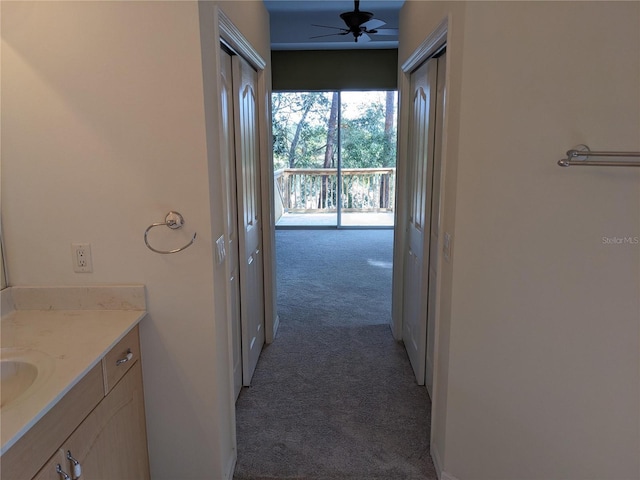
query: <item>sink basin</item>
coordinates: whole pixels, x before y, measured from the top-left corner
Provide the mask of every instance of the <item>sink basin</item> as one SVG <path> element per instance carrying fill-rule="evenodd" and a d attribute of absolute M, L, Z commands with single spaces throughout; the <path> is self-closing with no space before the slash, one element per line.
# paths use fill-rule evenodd
<path fill-rule="evenodd" d="M 0 397 L 0 408 L 6 406 L 19 397 L 35 382 L 38 374 L 38 368 L 32 363 L 26 361 L 16 360 L 1 360 L 1 372 L 0 376 L 1 382 Z"/>
<path fill-rule="evenodd" d="M 43 353 L 34 350 L 14 348 L 2 348 L 0 351 L 0 408 L 4 409 L 33 392 L 42 381 L 50 375 L 52 368 L 52 362 L 50 357 Z"/>

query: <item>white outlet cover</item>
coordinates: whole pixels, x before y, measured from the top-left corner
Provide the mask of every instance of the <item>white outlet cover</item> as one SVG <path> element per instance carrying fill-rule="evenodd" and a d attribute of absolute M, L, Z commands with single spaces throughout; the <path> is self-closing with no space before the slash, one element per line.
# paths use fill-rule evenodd
<path fill-rule="evenodd" d="M 92 265 L 91 244 L 87 243 L 72 243 L 71 248 L 72 263 L 74 272 L 79 273 L 92 273 L 93 271 Z"/>

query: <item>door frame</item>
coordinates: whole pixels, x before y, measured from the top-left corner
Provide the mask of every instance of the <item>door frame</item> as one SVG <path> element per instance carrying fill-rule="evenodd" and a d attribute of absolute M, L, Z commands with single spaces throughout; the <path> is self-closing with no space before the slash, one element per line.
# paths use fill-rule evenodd
<path fill-rule="evenodd" d="M 258 114 L 259 149 L 261 186 L 262 244 L 263 253 L 265 340 L 267 344 L 273 342 L 279 323 L 276 309 L 275 242 L 274 215 L 272 206 L 274 190 L 268 179 L 272 178 L 271 131 L 270 93 L 271 89 L 271 77 L 266 62 L 219 6 L 206 2 L 198 2 L 201 33 L 201 41 L 203 46 L 202 57 L 204 76 L 205 103 L 204 112 L 207 124 L 220 125 L 223 115 L 221 103 L 217 97 L 219 93 L 217 74 L 220 70 L 223 44 L 234 53 L 244 58 L 258 72 L 257 91 L 259 101 L 257 106 Z M 237 457 L 237 448 L 235 402 L 233 371 L 233 347 L 232 328 L 223 322 L 228 322 L 228 314 L 216 322 L 221 325 L 221 335 L 226 329 L 226 337 L 222 342 L 227 344 L 227 368 L 226 377 L 228 400 L 231 411 L 227 420 L 220 418 L 220 422 L 227 421 L 230 435 L 231 455 L 224 462 L 223 471 L 228 479 L 232 477 Z M 222 204 L 222 210 L 227 211 L 227 187 L 225 179 L 227 165 L 223 162 L 224 152 L 219 128 L 213 128 L 207 138 L 213 155 L 211 161 L 219 163 L 218 180 L 221 193 L 218 199 Z M 224 292 L 225 302 L 225 311 L 230 312 L 231 297 L 226 285 L 220 287 Z M 229 237 L 228 226 L 223 221 L 223 231 L 226 243 Z M 225 262 L 225 275 L 228 280 L 229 269 L 228 262 Z"/>
<path fill-rule="evenodd" d="M 264 258 L 265 339 L 266 343 L 272 343 L 275 337 L 279 323 L 276 308 L 276 274 L 274 266 L 275 252 L 275 227 L 274 214 L 272 206 L 274 193 L 273 182 L 269 182 L 273 168 L 273 161 L 271 153 L 271 120 L 270 97 L 271 86 L 270 73 L 266 71 L 266 62 L 219 7 L 216 6 L 217 45 L 223 43 L 235 53 L 243 57 L 258 73 L 257 91 L 259 99 L 258 104 L 260 176 L 261 191 L 262 239 Z M 216 64 L 220 65 L 219 48 L 216 52 Z"/>
<path fill-rule="evenodd" d="M 396 340 L 402 340 L 402 301 L 404 277 L 404 262 L 406 246 L 409 207 L 408 188 L 410 182 L 406 159 L 410 149 L 409 141 L 411 98 L 411 73 L 423 63 L 439 51 L 447 44 L 449 25 L 449 18 L 445 18 L 401 66 L 399 77 L 400 84 L 398 89 L 399 101 L 398 150 L 396 170 L 397 179 L 396 210 L 395 220 L 392 295 L 392 333 Z M 444 141 L 440 181 L 444 188 L 445 165 Z M 441 192 L 441 202 L 440 209 L 442 212 L 444 197 L 444 189 Z M 444 116 L 446 124 L 447 113 L 445 108 Z M 441 257 L 441 251 L 438 256 L 438 264 Z M 447 84 L 449 76 L 447 71 L 446 78 Z"/>
<path fill-rule="evenodd" d="M 406 160 L 410 147 L 409 141 L 411 102 L 411 73 L 449 43 L 449 32 L 451 28 L 451 15 L 447 15 L 416 49 L 400 67 L 398 91 L 399 99 L 398 138 L 396 208 L 394 239 L 392 294 L 392 315 L 391 328 L 395 340 L 402 340 L 403 322 L 404 261 L 406 249 L 409 207 L 408 187 L 410 183 L 409 178 L 410 173 Z M 437 391 L 440 385 L 438 375 L 440 356 L 439 342 L 440 332 L 440 313 L 443 254 L 441 247 L 436 258 L 438 274 L 436 284 L 434 339 L 434 350 L 432 408 L 431 417 L 434 418 L 439 408 Z M 441 170 L 439 180 L 441 185 L 439 210 L 441 217 L 445 209 L 445 179 L 447 167 L 447 138 L 448 112 L 450 102 L 446 101 L 443 116 L 442 147 L 440 163 Z M 441 462 L 437 453 L 434 449 L 434 429 L 430 428 L 431 452 L 437 471 L 441 471 Z M 451 62 L 447 61 L 445 73 L 445 90 L 450 93 L 450 76 Z M 439 233 L 439 245 L 444 246 L 444 229 L 441 225 Z"/>

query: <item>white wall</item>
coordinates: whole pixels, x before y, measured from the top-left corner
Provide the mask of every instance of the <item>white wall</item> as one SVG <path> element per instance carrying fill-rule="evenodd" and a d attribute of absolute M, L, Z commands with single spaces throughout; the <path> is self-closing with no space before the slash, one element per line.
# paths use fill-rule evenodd
<path fill-rule="evenodd" d="M 142 325 L 142 346 L 151 468 L 154 479 L 224 478 L 235 454 L 233 447 L 234 406 L 229 395 L 227 336 L 222 268 L 214 265 L 212 243 L 224 230 L 219 166 L 207 151 L 199 11 L 197 2 L 2 2 L 2 214 L 10 280 L 13 285 L 91 284 L 140 282 L 146 284 L 149 315 Z M 217 2 L 268 62 L 268 16 L 261 2 Z M 152 240 L 158 248 L 172 248 L 185 243 L 196 230 L 199 236 L 193 246 L 177 255 L 158 255 L 145 248 L 142 235 L 149 223 L 161 221 L 171 208 L 180 211 L 186 219 L 185 231 L 152 230 Z M 73 274 L 70 257 L 70 242 L 91 242 L 94 274 Z M 213 32 L 213 17 L 203 21 Z M 214 37 L 205 50 L 216 48 Z"/>
<path fill-rule="evenodd" d="M 434 424 L 446 426 L 434 439 L 444 473 L 458 479 L 581 479 L 592 478 L 625 479 L 640 478 L 640 244 L 607 245 L 602 237 L 640 237 L 640 169 L 558 167 L 556 163 L 567 149 L 584 142 L 595 150 L 640 150 L 640 5 L 636 2 L 474 2 L 407 2 L 401 15 L 401 63 L 447 12 L 451 17 L 450 41 L 457 47 L 449 52 L 451 82 L 447 146 L 457 145 L 457 151 L 448 150 L 445 161 L 455 179 L 454 211 L 446 211 L 445 227 L 454 233 L 453 263 L 444 266 L 452 281 L 445 293 L 451 307 L 442 310 L 440 321 L 446 333 L 446 378 L 440 377 L 437 396 L 446 400 L 434 411 Z"/>

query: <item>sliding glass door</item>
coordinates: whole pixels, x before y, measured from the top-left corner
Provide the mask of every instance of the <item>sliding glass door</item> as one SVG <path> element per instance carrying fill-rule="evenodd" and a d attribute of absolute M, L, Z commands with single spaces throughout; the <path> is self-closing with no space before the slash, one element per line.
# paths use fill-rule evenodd
<path fill-rule="evenodd" d="M 396 147 L 396 115 L 397 93 L 393 91 L 351 91 L 341 92 L 340 153 L 340 187 L 341 193 L 340 216 L 341 226 L 394 226 Z"/>
<path fill-rule="evenodd" d="M 275 92 L 272 97 L 275 201 L 274 208 L 277 227 L 300 227 L 381 226 L 392 227 L 395 194 L 396 120 L 396 91 L 334 92 Z"/>
<path fill-rule="evenodd" d="M 272 103 L 275 199 L 276 226 L 337 226 L 338 200 L 337 183 L 338 145 L 337 130 L 339 93 L 335 92 L 288 92 L 272 94 Z"/>

